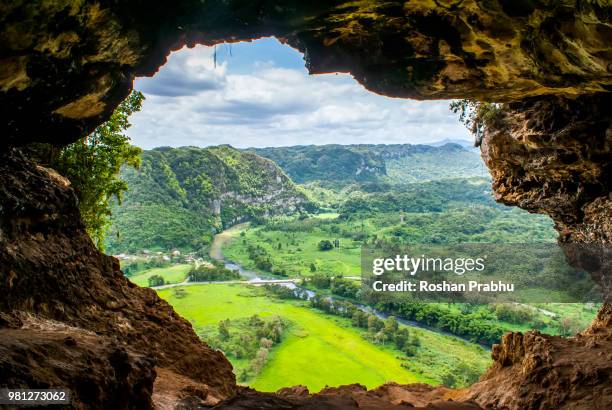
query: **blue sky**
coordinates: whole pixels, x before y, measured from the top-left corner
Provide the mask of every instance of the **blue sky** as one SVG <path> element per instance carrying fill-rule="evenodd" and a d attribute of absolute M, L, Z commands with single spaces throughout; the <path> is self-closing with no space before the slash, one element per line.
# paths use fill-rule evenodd
<path fill-rule="evenodd" d="M 236 147 L 257 147 L 339 143 L 344 144 L 367 143 L 426 143 L 449 139 L 471 140 L 470 135 L 448 108 L 449 101 L 432 101 L 422 102 L 384 97 L 367 91 L 348 74 L 308 75 L 301 53 L 269 37 L 249 43 L 224 44 L 217 47 L 217 62 L 214 64 L 214 48 L 201 46 L 172 53 L 167 62 L 154 77 L 136 79 L 135 88 L 142 91 L 146 97 L 142 111 L 132 117 L 133 126 L 128 132 L 134 144 L 148 149 L 159 146 L 203 146 L 230 144 Z"/>

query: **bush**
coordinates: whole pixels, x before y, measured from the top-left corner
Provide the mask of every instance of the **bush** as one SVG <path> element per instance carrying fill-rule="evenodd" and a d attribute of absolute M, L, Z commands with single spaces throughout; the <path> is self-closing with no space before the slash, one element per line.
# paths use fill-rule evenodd
<path fill-rule="evenodd" d="M 163 277 L 159 275 L 153 275 L 148 278 L 148 283 L 150 287 L 161 286 L 165 284 L 165 281 Z"/>
<path fill-rule="evenodd" d="M 236 280 L 240 279 L 240 275 L 237 270 L 233 270 L 227 269 L 222 266 L 213 266 L 213 267 L 202 265 L 198 267 L 194 266 L 189 272 L 187 277 L 189 282 L 198 282 L 221 281 Z"/>
<path fill-rule="evenodd" d="M 178 299 L 181 299 L 188 295 L 185 289 L 181 287 L 178 287 L 174 289 L 173 296 L 174 297 Z"/>
<path fill-rule="evenodd" d="M 334 248 L 334 246 L 332 242 L 328 240 L 323 240 L 318 243 L 318 249 L 321 251 L 326 251 L 330 250 Z"/>
<path fill-rule="evenodd" d="M 344 297 L 351 298 L 356 298 L 361 287 L 355 282 L 351 280 L 345 279 L 341 277 L 337 277 L 332 280 L 331 286 L 331 290 L 333 294 Z"/>
<path fill-rule="evenodd" d="M 531 309 L 527 307 L 505 303 L 503 304 L 499 304 L 495 306 L 495 314 L 500 321 L 504 321 L 516 324 L 524 324 L 534 320 L 535 316 L 535 312 Z"/>
<path fill-rule="evenodd" d="M 319 289 L 326 289 L 330 288 L 331 283 L 331 279 L 327 276 L 321 273 L 317 273 L 312 276 L 310 280 L 314 287 L 318 288 Z"/>

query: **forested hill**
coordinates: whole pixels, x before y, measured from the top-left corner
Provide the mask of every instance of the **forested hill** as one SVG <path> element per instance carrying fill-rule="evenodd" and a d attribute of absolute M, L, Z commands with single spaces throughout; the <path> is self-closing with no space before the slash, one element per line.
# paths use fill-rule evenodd
<path fill-rule="evenodd" d="M 350 199 L 349 205 L 361 209 L 376 197 L 357 193 L 342 195 L 334 194 L 333 200 L 327 201 L 317 197 L 321 186 L 348 188 L 356 183 L 352 190 L 384 189 L 400 189 L 398 185 L 487 176 L 478 154 L 455 143 L 438 146 L 397 144 L 393 145 L 347 145 L 303 146 L 238 150 L 226 145 L 206 148 L 187 147 L 177 148 L 162 147 L 143 152 L 141 169 L 125 168 L 120 176 L 129 184 L 122 205 L 115 205 L 111 217 L 112 224 L 106 239 L 107 250 L 112 253 L 133 252 L 144 249 L 165 250 L 176 248 L 188 250 L 200 250 L 210 242 L 215 232 L 242 221 L 263 218 L 274 215 L 314 210 L 315 206 L 304 194 L 305 190 L 321 206 Z M 302 184 L 315 183 L 299 188 L 292 181 Z"/>
<path fill-rule="evenodd" d="M 159 148 L 142 152 L 142 163 L 139 170 L 125 168 L 120 176 L 127 181 L 129 187 L 122 204 L 114 206 L 111 227 L 106 244 L 110 253 L 131 252 L 143 249 L 166 249 L 177 248 L 199 250 L 211 240 L 213 233 L 223 228 L 248 219 L 312 209 L 312 205 L 278 166 L 271 161 L 249 152 L 242 152 L 228 146 L 206 148 L 187 147 L 177 148 Z"/>
<path fill-rule="evenodd" d="M 478 153 L 454 143 L 450 143 L 439 146 L 400 144 L 386 145 L 379 144 L 304 146 L 260 148 L 251 148 L 246 150 L 273 160 L 297 183 L 305 183 L 320 181 L 342 185 L 356 182 L 379 181 L 398 183 L 422 182 L 453 178 L 489 177 Z"/>

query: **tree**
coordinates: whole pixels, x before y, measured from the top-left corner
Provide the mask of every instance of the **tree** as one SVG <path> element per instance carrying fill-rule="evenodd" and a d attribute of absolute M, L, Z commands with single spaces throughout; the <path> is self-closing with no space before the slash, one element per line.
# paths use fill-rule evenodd
<path fill-rule="evenodd" d="M 451 102 L 450 109 L 455 113 L 459 113 L 459 121 L 465 125 L 475 137 L 475 147 L 480 146 L 484 134 L 485 128 L 494 125 L 499 127 L 501 116 L 501 108 L 499 104 L 491 103 L 486 103 L 464 99 Z"/>
<path fill-rule="evenodd" d="M 368 326 L 368 317 L 366 313 L 358 309 L 353 313 L 352 318 L 352 322 L 355 326 L 363 328 L 367 328 Z"/>
<path fill-rule="evenodd" d="M 401 350 L 403 350 L 405 347 L 409 339 L 410 335 L 408 328 L 405 327 L 401 327 L 395 334 L 395 343 L 397 348 Z"/>
<path fill-rule="evenodd" d="M 404 349 L 403 349 L 406 355 L 410 357 L 416 355 L 417 351 L 416 347 L 408 343 L 407 343 L 404 345 Z"/>
<path fill-rule="evenodd" d="M 251 363 L 250 369 L 253 374 L 256 375 L 259 373 L 265 364 L 268 358 L 269 350 L 263 347 L 260 347 Z"/>
<path fill-rule="evenodd" d="M 260 339 L 260 347 L 267 348 L 265 349 L 270 349 L 273 345 L 273 341 L 264 337 Z"/>
<path fill-rule="evenodd" d="M 222 341 L 226 341 L 230 339 L 230 334 L 229 329 L 230 323 L 229 319 L 225 319 L 227 320 L 223 320 L 218 323 L 218 328 L 219 336 Z"/>
<path fill-rule="evenodd" d="M 362 312 L 359 310 L 355 310 L 352 315 L 351 319 L 353 326 L 357 327 L 361 327 L 362 320 L 361 318 Z"/>
<path fill-rule="evenodd" d="M 317 269 L 315 264 L 313 261 L 310 265 L 310 272 L 316 272 Z"/>
<path fill-rule="evenodd" d="M 315 273 L 311 278 L 311 282 L 316 288 L 321 289 L 326 289 L 330 288 L 331 283 L 331 279 L 326 275 L 322 273 Z"/>
<path fill-rule="evenodd" d="M 389 316 L 385 321 L 384 327 L 384 331 L 387 335 L 392 336 L 398 330 L 399 326 L 397 320 L 394 316 Z"/>
<path fill-rule="evenodd" d="M 249 318 L 249 322 L 250 326 L 255 327 L 257 328 L 262 326 L 264 322 L 263 321 L 257 314 L 255 314 Z"/>
<path fill-rule="evenodd" d="M 379 344 L 383 344 L 383 346 L 388 338 L 387 334 L 382 330 L 378 332 L 377 332 L 374 337 L 375 342 Z"/>
<path fill-rule="evenodd" d="M 164 285 L 165 283 L 164 279 L 162 276 L 158 275 L 153 275 L 149 277 L 148 280 L 149 287 L 160 286 Z"/>
<path fill-rule="evenodd" d="M 321 251 L 326 251 L 330 250 L 334 248 L 334 246 L 331 241 L 327 240 L 321 240 L 318 244 L 318 249 Z"/>
<path fill-rule="evenodd" d="M 377 332 L 382 329 L 383 325 L 383 322 L 379 318 L 374 315 L 369 315 L 367 321 L 368 331 L 373 332 L 371 333 Z"/>
<path fill-rule="evenodd" d="M 140 110 L 144 95 L 138 91 L 133 91 L 119 106 L 105 123 L 96 128 L 92 134 L 68 146 L 61 151 L 53 166 L 60 173 L 69 179 L 79 201 L 80 213 L 89 234 L 99 248 L 103 250 L 103 244 L 111 213 L 111 202 L 114 197 L 120 203 L 124 192 L 128 189 L 126 182 L 119 178 L 121 167 L 125 165 L 139 167 L 141 149 L 130 144 L 130 138 L 123 132 L 130 127 L 129 116 Z"/>

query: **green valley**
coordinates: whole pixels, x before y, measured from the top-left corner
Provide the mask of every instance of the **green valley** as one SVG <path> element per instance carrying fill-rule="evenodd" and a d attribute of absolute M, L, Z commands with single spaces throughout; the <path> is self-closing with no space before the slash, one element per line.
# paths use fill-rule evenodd
<path fill-rule="evenodd" d="M 311 309 L 306 302 L 281 300 L 272 298 L 261 288 L 237 285 L 202 285 L 182 288 L 161 290 L 159 294 L 173 305 L 178 312 L 190 321 L 199 335 L 214 346 L 218 346 L 219 323 L 228 319 L 230 323 L 257 315 L 263 319 L 276 315 L 289 322 L 278 345 L 271 348 L 267 362 L 259 374 L 249 376 L 241 381 L 259 390 L 274 391 L 283 386 L 303 384 L 313 391 L 317 391 L 324 387 L 358 382 L 372 388 L 391 379 L 401 383 L 420 382 L 439 384 L 450 374 L 469 368 L 474 378 L 485 369 L 489 362 L 489 353 L 483 348 L 449 336 L 442 335 L 422 329 L 410 328 L 410 332 L 417 334 L 421 344 L 414 357 L 408 357 L 393 348 L 391 344 L 378 345 L 368 340 L 364 332 L 352 326 L 350 320 L 328 315 L 316 309 Z M 225 351 L 235 367 L 235 372 L 239 378 L 250 366 L 247 360 L 236 357 L 235 351 Z M 458 385 L 466 383 L 459 380 Z"/>
<path fill-rule="evenodd" d="M 594 304 L 495 304 L 391 302 L 381 299 L 361 287 L 361 247 L 399 246 L 419 244 L 508 244 L 555 243 L 556 234 L 549 218 L 497 204 L 492 198 L 490 183 L 477 153 L 453 143 L 439 146 L 398 145 L 304 146 L 240 150 L 226 146 L 203 148 L 160 148 L 143 152 L 141 170 L 126 169 L 122 172 L 130 187 L 122 205 L 116 204 L 108 247 L 120 255 L 124 270 L 135 284 L 157 287 L 158 293 L 192 324 L 199 336 L 230 359 L 239 382 L 260 390 L 273 391 L 281 387 L 301 384 L 316 392 L 324 387 L 358 382 L 372 388 L 391 379 L 400 383 L 419 382 L 460 387 L 473 383 L 490 363 L 489 349 L 505 332 L 535 329 L 554 334 L 569 335 L 585 327 L 598 309 Z"/>
<path fill-rule="evenodd" d="M 549 222 L 535 215 L 528 218 L 513 211 L 493 211 L 473 210 L 468 212 L 446 212 L 438 217 L 406 214 L 403 223 L 397 214 L 379 214 L 346 219 L 339 216 L 335 218 L 279 219 L 260 226 L 246 228 L 240 233 L 233 231 L 233 241 L 227 242 L 223 252 L 227 258 L 248 268 L 270 274 L 282 272 L 283 276 L 303 278 L 305 286 L 320 293 L 348 299 L 361 303 L 369 303 L 367 294 L 361 292 L 358 280 L 361 274 L 361 246 L 385 239 L 391 241 L 411 241 L 411 230 L 404 228 L 423 217 L 427 222 L 417 226 L 422 238 L 443 237 L 450 241 L 487 241 L 486 235 L 497 235 L 497 240 L 525 242 L 536 239 L 543 241 L 553 239 Z M 592 306 L 564 304 L 551 306 L 567 306 L 558 314 L 546 314 L 549 304 L 543 304 L 541 310 L 528 306 L 485 305 L 479 306 L 436 304 L 430 303 L 399 308 L 381 304 L 375 305 L 380 309 L 447 331 L 458 332 L 442 324 L 443 320 L 461 320 L 473 330 L 462 331 L 459 335 L 490 346 L 506 331 L 536 329 L 554 334 L 572 334 L 588 324 L 597 310 Z M 328 250 L 320 250 L 319 243 L 326 240 L 339 242 L 339 247 Z M 466 221 L 475 225 L 469 232 L 463 232 Z M 269 262 L 267 266 L 258 263 L 262 258 Z M 485 215 L 494 215 L 489 221 Z M 428 233 L 440 229 L 444 232 Z M 436 219 L 443 222 L 437 226 Z"/>

